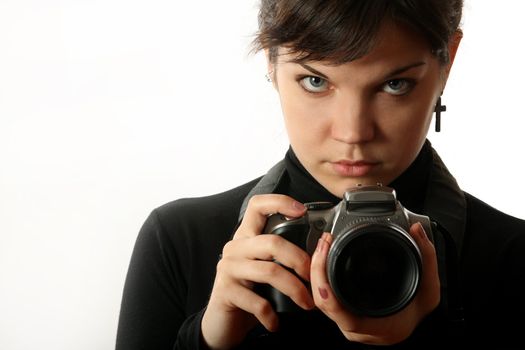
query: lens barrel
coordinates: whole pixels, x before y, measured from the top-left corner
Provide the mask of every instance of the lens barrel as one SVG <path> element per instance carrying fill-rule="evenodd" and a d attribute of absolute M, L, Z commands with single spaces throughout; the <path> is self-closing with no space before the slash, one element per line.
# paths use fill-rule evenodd
<path fill-rule="evenodd" d="M 416 244 L 407 232 L 397 225 L 383 224 L 364 224 L 356 226 L 345 232 L 340 233 L 334 240 L 329 252 L 327 264 L 327 272 L 330 284 L 338 299 L 353 312 L 359 315 L 373 317 L 383 317 L 396 313 L 405 307 L 415 296 L 420 281 L 421 269 L 421 256 Z"/>

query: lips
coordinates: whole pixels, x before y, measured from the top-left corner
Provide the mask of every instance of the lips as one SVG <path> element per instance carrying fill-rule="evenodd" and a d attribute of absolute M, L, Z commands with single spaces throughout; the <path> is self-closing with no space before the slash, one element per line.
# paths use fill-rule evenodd
<path fill-rule="evenodd" d="M 377 162 L 373 162 L 361 160 L 357 161 L 341 160 L 336 162 L 331 163 L 334 170 L 338 175 L 346 177 L 361 177 L 365 176 L 371 172 L 378 164 Z"/>

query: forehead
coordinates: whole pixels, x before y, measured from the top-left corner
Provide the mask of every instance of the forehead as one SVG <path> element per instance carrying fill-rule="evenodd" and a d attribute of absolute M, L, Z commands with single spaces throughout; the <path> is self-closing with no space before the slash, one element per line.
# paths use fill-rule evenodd
<path fill-rule="evenodd" d="M 354 60 L 346 63 L 351 63 L 355 65 L 367 65 L 380 62 L 384 64 L 394 64 L 398 61 L 409 61 L 417 58 L 422 59 L 429 59 L 433 57 L 430 45 L 426 39 L 420 34 L 403 24 L 390 21 L 385 21 L 381 26 L 378 31 L 374 44 L 368 52 Z M 304 62 L 300 59 L 305 55 L 294 52 L 294 47 L 285 47 L 279 48 L 279 53 L 277 59 L 279 63 L 293 63 Z M 333 66 L 340 65 L 333 62 L 328 60 L 314 62 L 329 66 Z"/>

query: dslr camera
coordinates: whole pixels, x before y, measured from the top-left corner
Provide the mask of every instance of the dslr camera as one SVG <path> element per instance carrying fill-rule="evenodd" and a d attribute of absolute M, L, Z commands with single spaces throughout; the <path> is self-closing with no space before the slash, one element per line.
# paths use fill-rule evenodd
<path fill-rule="evenodd" d="M 325 202 L 305 203 L 307 210 L 303 217 L 290 219 L 278 214 L 269 216 L 263 233 L 280 235 L 312 255 L 323 232 L 330 232 L 333 237 L 327 259 L 326 271 L 330 285 L 339 301 L 354 314 L 371 317 L 383 317 L 400 311 L 414 298 L 420 282 L 422 267 L 420 250 L 408 232 L 411 225 L 417 222 L 421 223 L 428 237 L 432 241 L 432 225 L 429 217 L 413 213 L 403 207 L 397 199 L 394 189 L 379 184 L 374 186 L 365 186 L 359 185 L 346 191 L 342 200 L 335 205 Z M 269 285 L 258 285 L 256 291 L 270 301 L 277 312 L 288 312 L 300 310 L 298 306 L 288 297 Z"/>

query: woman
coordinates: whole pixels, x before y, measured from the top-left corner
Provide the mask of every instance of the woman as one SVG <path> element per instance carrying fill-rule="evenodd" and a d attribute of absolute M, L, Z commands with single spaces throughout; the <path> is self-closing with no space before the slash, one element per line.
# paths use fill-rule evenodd
<path fill-rule="evenodd" d="M 174 201 L 154 210 L 140 232 L 130 266 L 124 292 L 117 341 L 118 349 L 199 349 L 262 348 L 294 346 L 353 349 L 387 345 L 396 348 L 423 348 L 479 343 L 511 348 L 519 345 L 519 331 L 525 323 L 517 317 L 525 311 L 523 279 L 525 275 L 525 222 L 502 214 L 461 190 L 426 139 L 434 112 L 441 113 L 440 100 L 462 36 L 459 26 L 462 8 L 461 0 L 384 1 L 380 0 L 262 0 L 259 18 L 260 30 L 256 40 L 257 48 L 266 51 L 269 77 L 279 95 L 291 147 L 281 164 L 264 177 L 218 195 Z M 354 314 L 340 302 L 327 278 L 326 261 L 333 236 L 323 233 L 312 255 L 279 235 L 261 234 L 270 214 L 279 213 L 289 218 L 300 218 L 307 212 L 303 203 L 318 201 L 339 204 L 346 190 L 360 184 L 378 183 L 394 188 L 401 203 L 412 212 L 428 215 L 442 227 L 442 239 L 431 241 L 420 224 L 413 224 L 408 231 L 421 252 L 422 276 L 416 295 L 402 310 L 378 318 Z M 260 285 L 270 286 L 288 297 L 304 311 L 277 313 L 267 295 L 257 292 Z"/>

